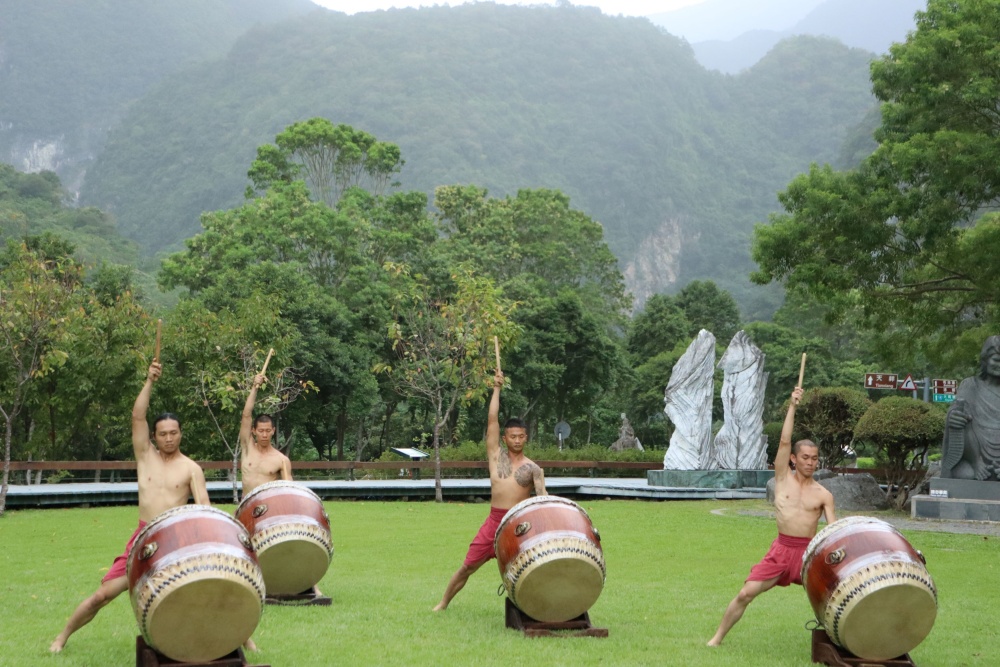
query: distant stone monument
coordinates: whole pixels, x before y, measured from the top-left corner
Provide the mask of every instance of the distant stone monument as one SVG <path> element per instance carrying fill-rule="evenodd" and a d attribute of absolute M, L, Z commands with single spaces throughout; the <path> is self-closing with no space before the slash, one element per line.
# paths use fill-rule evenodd
<path fill-rule="evenodd" d="M 959 385 L 955 400 L 948 412 L 942 448 L 942 466 L 941 477 L 985 481 L 997 481 L 1000 476 L 1000 336 L 992 336 L 986 339 L 981 351 L 979 374 L 965 379 Z"/>
<path fill-rule="evenodd" d="M 664 460 L 664 470 L 707 470 L 712 462 L 711 443 L 713 384 L 715 360 L 715 336 L 703 328 L 675 365 L 665 391 L 665 411 L 675 426 Z"/>
<path fill-rule="evenodd" d="M 714 458 L 713 467 L 730 470 L 761 470 L 767 468 L 766 436 L 763 431 L 763 416 L 765 392 L 768 373 L 764 371 L 765 355 L 750 339 L 744 331 L 738 331 L 718 364 L 725 372 L 721 393 L 725 421 L 714 441 Z"/>
<path fill-rule="evenodd" d="M 980 356 L 979 372 L 974 376 L 964 379 L 959 385 L 954 402 L 948 411 L 943 439 L 940 477 L 931 477 L 929 493 L 911 496 L 911 516 L 925 518 L 1000 521 L 1000 336 L 990 336 L 983 344 Z"/>
<path fill-rule="evenodd" d="M 634 431 L 625 413 L 621 414 L 622 423 L 619 434 L 619 438 L 609 447 L 613 451 L 623 451 L 629 449 L 636 449 L 640 451 L 644 451 L 639 439 L 635 436 Z"/>

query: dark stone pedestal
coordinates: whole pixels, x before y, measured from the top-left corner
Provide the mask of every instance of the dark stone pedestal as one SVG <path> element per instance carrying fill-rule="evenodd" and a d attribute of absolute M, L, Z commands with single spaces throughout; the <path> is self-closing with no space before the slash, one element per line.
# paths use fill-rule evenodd
<path fill-rule="evenodd" d="M 912 498 L 911 509 L 911 517 L 918 518 L 949 520 L 992 521 L 1000 522 L 1000 501 L 954 498 L 949 498 L 927 495 L 917 495 Z"/>
<path fill-rule="evenodd" d="M 930 480 L 931 496 L 938 497 L 985 500 L 1000 501 L 1000 482 L 994 481 L 983 481 L 935 477 Z"/>
<path fill-rule="evenodd" d="M 774 470 L 649 470 L 647 474 L 647 482 L 651 486 L 686 488 L 733 489 L 750 488 L 764 488 L 774 474 Z"/>
<path fill-rule="evenodd" d="M 912 498 L 911 507 L 911 517 L 922 518 L 950 520 L 993 521 L 1000 522 L 1000 482 L 956 479 L 935 477 L 930 480 L 930 493 L 926 495 L 917 495 Z"/>

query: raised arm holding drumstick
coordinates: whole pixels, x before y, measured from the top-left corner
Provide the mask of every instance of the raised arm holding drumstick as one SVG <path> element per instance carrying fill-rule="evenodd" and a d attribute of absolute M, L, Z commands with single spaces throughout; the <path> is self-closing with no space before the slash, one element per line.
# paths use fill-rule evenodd
<path fill-rule="evenodd" d="M 741 590 L 729 604 L 715 634 L 707 645 L 718 646 L 732 627 L 739 621 L 748 605 L 758 595 L 776 586 L 787 586 L 793 583 L 801 585 L 802 556 L 816 532 L 820 516 L 824 514 L 828 523 L 835 521 L 833 495 L 812 478 L 819 461 L 817 445 L 809 440 L 799 440 L 793 446 L 791 440 L 794 427 L 795 410 L 802 396 L 806 356 L 803 352 L 798 386 L 793 390 L 782 429 L 778 450 L 774 461 L 775 475 L 775 510 L 778 534 L 764 559 L 753 567 Z M 791 470 L 790 463 L 796 466 Z"/>
<path fill-rule="evenodd" d="M 470 575 L 495 556 L 493 541 L 497 529 L 509 509 L 530 496 L 533 489 L 536 495 L 546 495 L 543 470 L 523 454 L 528 440 L 526 423 L 519 418 L 511 418 L 506 421 L 501 438 L 499 420 L 499 401 L 504 379 L 500 364 L 500 354 L 498 338 L 494 337 L 496 360 L 493 391 L 489 406 L 486 443 L 491 485 L 491 508 L 490 513 L 472 542 L 462 565 L 452 576 L 440 602 L 434 608 L 434 612 L 446 609 L 453 598 L 464 586 Z"/>
<path fill-rule="evenodd" d="M 268 353 L 261 371 L 255 375 L 242 415 L 240 433 L 242 490 L 244 497 L 261 484 L 278 480 L 292 480 L 290 460 L 285 455 L 273 447 L 272 442 L 275 432 L 274 420 L 269 414 L 261 414 L 254 418 L 253 414 L 258 390 L 266 380 L 266 370 L 274 352 L 273 347 Z"/>

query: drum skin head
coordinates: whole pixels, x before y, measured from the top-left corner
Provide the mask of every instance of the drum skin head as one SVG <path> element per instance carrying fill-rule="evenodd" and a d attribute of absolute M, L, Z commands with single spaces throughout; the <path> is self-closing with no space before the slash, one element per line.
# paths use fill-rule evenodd
<path fill-rule="evenodd" d="M 322 543 L 301 537 L 276 543 L 257 553 L 258 560 L 263 574 L 267 595 L 296 595 L 307 591 L 319 582 L 325 574 L 331 562 L 331 554 Z"/>
<path fill-rule="evenodd" d="M 875 591 L 863 597 L 841 624 L 839 635 L 845 648 L 855 655 L 868 660 L 888 660 L 905 654 L 920 644 L 930 632 L 936 619 L 937 603 L 932 593 L 926 586 L 898 584 L 892 587 Z"/>
<path fill-rule="evenodd" d="M 516 606 L 530 617 L 542 622 L 561 622 L 573 619 L 590 609 L 601 594 L 604 582 L 604 574 L 593 560 L 562 558 L 541 563 L 523 574 L 517 584 L 515 595 Z"/>
<path fill-rule="evenodd" d="M 188 586 L 169 591 L 157 606 L 156 621 L 149 627 L 147 641 L 165 656 L 181 662 L 205 662 L 220 658 L 238 649 L 257 627 L 261 613 L 261 602 L 254 591 L 237 581 L 221 580 L 202 581 L 196 586 Z M 212 629 L 192 637 L 192 628 Z"/>

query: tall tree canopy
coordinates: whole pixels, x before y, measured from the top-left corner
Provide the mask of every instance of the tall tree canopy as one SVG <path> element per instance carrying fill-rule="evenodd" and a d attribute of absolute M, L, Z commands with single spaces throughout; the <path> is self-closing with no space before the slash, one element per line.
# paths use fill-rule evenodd
<path fill-rule="evenodd" d="M 992 0 L 929 0 L 926 11 L 917 13 L 917 30 L 871 66 L 873 90 L 883 104 L 876 150 L 856 168 L 845 172 L 818 166 L 795 178 L 779 198 L 786 211 L 755 231 L 753 255 L 760 268 L 753 277 L 759 284 L 781 279 L 791 286 L 804 286 L 815 297 L 833 306 L 835 316 L 857 306 L 865 324 L 889 342 L 907 341 L 910 349 L 957 365 L 973 357 L 985 330 L 994 330 L 1000 319 L 1000 264 L 994 260 L 1000 248 L 1000 220 L 993 214 L 983 214 L 1000 200 L 1000 118 L 995 101 L 1000 97 L 1000 4 Z"/>

